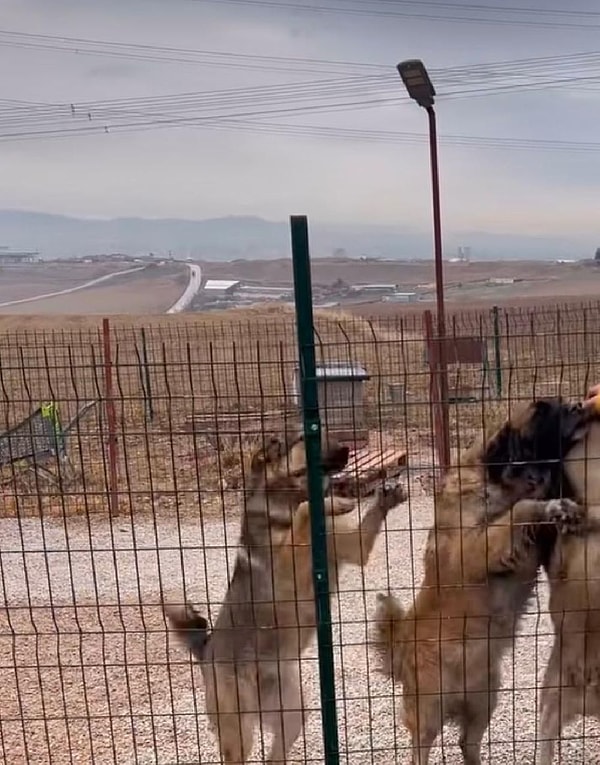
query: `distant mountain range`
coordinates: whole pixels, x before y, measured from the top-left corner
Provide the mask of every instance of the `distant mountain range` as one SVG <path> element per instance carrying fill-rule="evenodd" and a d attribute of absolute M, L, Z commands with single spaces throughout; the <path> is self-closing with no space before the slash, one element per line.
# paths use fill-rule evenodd
<path fill-rule="evenodd" d="M 287 222 L 274 222 L 255 217 L 237 216 L 200 220 L 127 218 L 101 219 L 86 219 L 27 211 L 0 210 L 0 245 L 17 250 L 39 250 L 43 258 L 73 257 L 115 252 L 133 254 L 152 253 L 219 261 L 239 258 L 264 259 L 287 257 L 290 253 L 289 227 Z M 355 257 L 365 255 L 398 259 L 427 259 L 432 257 L 432 237 L 430 232 L 422 232 L 400 227 L 377 225 L 330 225 L 315 223 L 310 225 L 311 251 L 316 258 L 333 255 Z M 592 257 L 594 249 L 589 243 L 574 240 L 497 234 L 473 231 L 450 237 L 445 242 L 445 257 L 455 255 L 458 245 L 470 246 L 472 258 L 476 260 L 581 258 Z"/>

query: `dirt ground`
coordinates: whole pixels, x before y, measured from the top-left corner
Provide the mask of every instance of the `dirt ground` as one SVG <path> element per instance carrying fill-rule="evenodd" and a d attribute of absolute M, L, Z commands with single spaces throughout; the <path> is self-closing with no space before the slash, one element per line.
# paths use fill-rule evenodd
<path fill-rule="evenodd" d="M 448 313 L 466 310 L 486 309 L 495 304 L 501 306 L 543 306 L 600 299 L 600 270 L 590 262 L 564 263 L 532 261 L 495 261 L 464 263 L 444 262 L 445 294 Z M 183 263 L 174 263 L 118 278 L 87 289 L 32 302 L 0 307 L 0 315 L 37 316 L 136 314 L 157 315 L 165 312 L 184 291 L 188 278 L 188 270 Z M 378 299 L 368 300 L 363 297 L 342 299 L 337 306 L 346 312 L 365 317 L 391 317 L 419 313 L 435 306 L 435 296 L 433 263 L 424 261 L 402 261 L 354 260 L 329 258 L 313 260 L 312 273 L 316 301 L 324 289 L 340 279 L 348 285 L 381 283 L 398 285 L 398 289 L 420 293 L 420 301 L 410 304 L 385 302 Z M 137 264 L 44 263 L 0 268 L 0 303 L 21 299 L 77 286 L 102 276 Z M 203 278 L 230 278 L 266 286 L 292 286 L 292 270 L 290 258 L 271 261 L 234 261 L 225 263 L 207 262 L 201 264 Z M 490 283 L 491 278 L 515 280 L 506 284 Z"/>
<path fill-rule="evenodd" d="M 0 266 L 0 302 L 25 298 L 72 287 L 114 272 L 132 267 L 135 264 L 105 263 L 101 264 L 69 263 L 43 263 L 18 266 Z"/>
<path fill-rule="evenodd" d="M 184 291 L 188 280 L 188 269 L 180 263 L 173 266 L 158 267 L 126 275 L 79 291 L 30 302 L 0 307 L 0 313 L 4 315 L 19 315 L 42 314 L 46 315 L 101 314 L 143 314 L 164 313 Z M 74 287 L 107 274 L 133 267 L 138 264 L 129 264 L 124 267 L 117 264 L 64 264 L 35 265 L 18 268 L 5 268 L 0 275 L 0 302 L 20 299 Z"/>
<path fill-rule="evenodd" d="M 484 308 L 494 304 L 501 306 L 517 305 L 528 306 L 534 300 L 536 305 L 554 305 L 558 302 L 578 302 L 600 299 L 600 270 L 590 262 L 562 263 L 538 261 L 491 261 L 464 263 L 444 262 L 445 296 L 449 311 Z M 354 260 L 330 258 L 312 261 L 312 283 L 317 287 L 329 286 L 339 279 L 349 285 L 365 283 L 397 284 L 399 291 L 415 291 L 421 294 L 420 301 L 411 305 L 379 301 L 344 301 L 340 306 L 345 310 L 363 316 L 393 316 L 423 311 L 434 306 L 435 292 L 433 263 L 429 261 L 402 261 Z M 292 282 L 291 260 L 270 261 L 234 261 L 230 263 L 203 263 L 203 273 L 209 278 L 231 278 L 268 285 L 289 286 Z M 514 283 L 502 284 L 490 284 L 490 279 L 512 279 Z"/>

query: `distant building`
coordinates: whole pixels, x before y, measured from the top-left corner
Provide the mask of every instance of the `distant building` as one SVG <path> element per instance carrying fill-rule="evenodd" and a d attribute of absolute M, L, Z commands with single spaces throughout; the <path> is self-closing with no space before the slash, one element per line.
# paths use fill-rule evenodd
<path fill-rule="evenodd" d="M 26 263 L 34 263 L 40 260 L 40 255 L 38 251 L 12 251 L 5 247 L 0 248 L 0 265 L 14 265 Z"/>
<path fill-rule="evenodd" d="M 396 284 L 380 284 L 357 284 L 350 287 L 350 292 L 369 293 L 375 293 L 382 294 L 395 292 L 397 288 Z"/>
<path fill-rule="evenodd" d="M 217 299 L 220 297 L 232 296 L 240 287 L 240 281 L 230 280 L 226 280 L 208 279 L 204 285 L 203 289 L 211 299 Z"/>
<path fill-rule="evenodd" d="M 293 296 L 293 291 L 291 288 L 253 285 L 244 285 L 239 286 L 240 297 L 247 297 L 254 300 L 279 300 L 288 299 Z"/>
<path fill-rule="evenodd" d="M 489 279 L 489 284 L 500 285 L 509 285 L 521 280 L 511 277 L 493 277 Z"/>
<path fill-rule="evenodd" d="M 417 302 L 419 298 L 418 293 L 414 292 L 395 292 L 390 295 L 386 295 L 381 299 L 386 302 L 410 303 Z"/>

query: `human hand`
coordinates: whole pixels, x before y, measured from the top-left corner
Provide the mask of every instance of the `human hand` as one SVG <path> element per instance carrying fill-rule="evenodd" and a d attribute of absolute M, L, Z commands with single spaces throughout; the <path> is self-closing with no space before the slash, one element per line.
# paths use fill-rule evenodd
<path fill-rule="evenodd" d="M 583 403 L 584 407 L 589 407 L 594 405 L 597 399 L 600 395 L 600 383 L 597 383 L 589 388 L 586 395 L 586 398 Z"/>

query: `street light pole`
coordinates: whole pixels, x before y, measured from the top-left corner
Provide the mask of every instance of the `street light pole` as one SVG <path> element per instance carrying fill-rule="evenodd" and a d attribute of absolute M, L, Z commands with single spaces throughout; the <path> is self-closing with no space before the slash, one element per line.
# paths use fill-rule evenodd
<path fill-rule="evenodd" d="M 434 250 L 437 320 L 439 337 L 445 337 L 445 313 L 444 290 L 443 257 L 442 247 L 441 214 L 439 179 L 439 171 L 437 145 L 437 134 L 436 115 L 433 106 L 428 106 L 426 110 L 428 115 L 429 127 L 430 160 L 431 170 L 434 237 Z"/>
<path fill-rule="evenodd" d="M 450 464 L 449 401 L 444 292 L 444 286 L 439 175 L 436 116 L 434 106 L 436 92 L 422 61 L 415 59 L 401 62 L 396 66 L 410 97 L 428 113 L 433 215 L 434 239 L 434 252 L 437 318 L 437 348 L 436 359 L 438 370 L 438 387 L 440 410 L 440 430 L 439 457 L 442 468 L 447 469 Z"/>

